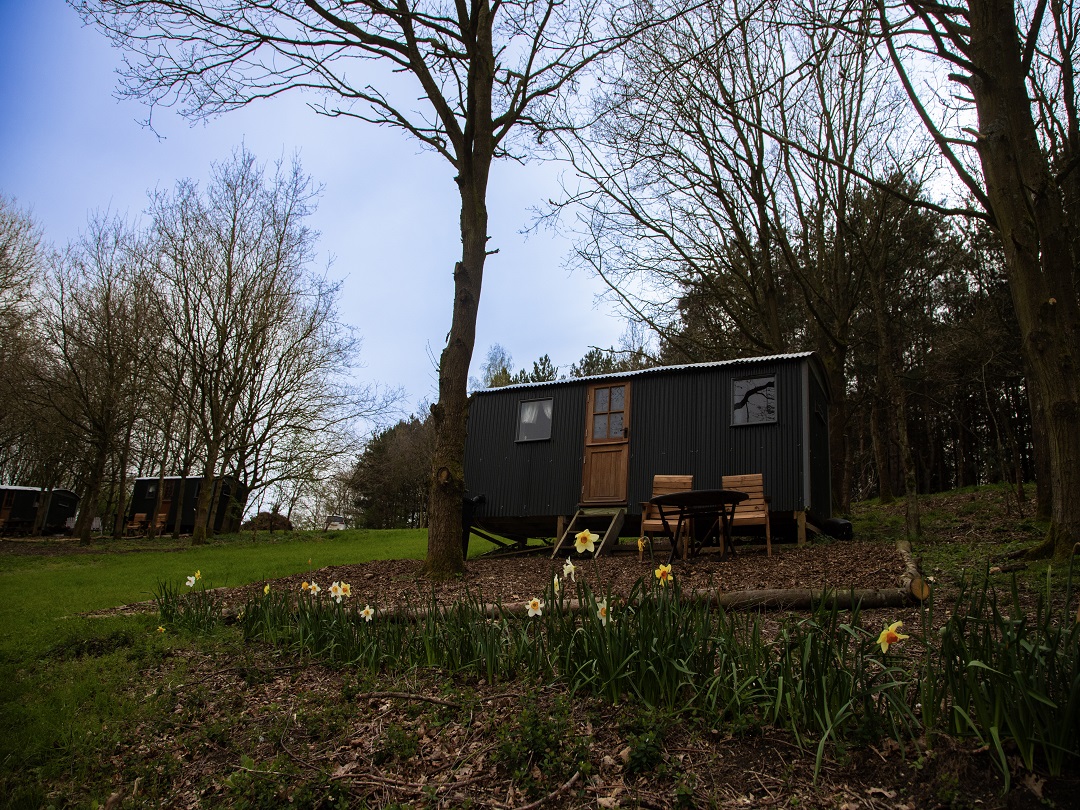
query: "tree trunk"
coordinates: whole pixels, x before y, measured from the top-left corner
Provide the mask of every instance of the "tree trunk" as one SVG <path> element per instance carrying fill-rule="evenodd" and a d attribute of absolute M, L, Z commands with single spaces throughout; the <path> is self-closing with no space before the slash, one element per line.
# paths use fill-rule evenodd
<path fill-rule="evenodd" d="M 87 490 L 81 502 L 81 506 L 75 528 L 73 533 L 79 537 L 80 545 L 88 545 L 93 537 L 91 532 L 93 520 L 97 515 L 98 499 L 101 487 L 101 483 L 108 457 L 108 447 L 99 447 L 87 480 Z"/>
<path fill-rule="evenodd" d="M 1052 493 L 1050 483 L 1052 477 L 1049 464 L 1049 452 L 1047 441 L 1046 415 L 1043 406 L 1043 397 L 1038 393 L 1037 384 L 1030 372 L 1025 376 L 1031 416 L 1032 446 L 1032 457 L 1035 473 L 1035 519 L 1041 521 L 1050 521 L 1052 517 Z"/>
<path fill-rule="evenodd" d="M 482 186 L 459 178 L 462 202 L 461 225 L 463 248 L 462 261 L 457 264 L 454 271 L 455 297 L 451 330 L 440 360 L 439 401 L 432 407 L 435 441 L 432 481 L 429 500 L 429 534 L 425 573 L 432 578 L 447 578 L 464 570 L 461 542 L 462 499 L 465 493 L 464 460 L 468 403 L 467 381 L 475 340 L 475 330 L 486 252 L 487 214 L 485 197 L 487 176 L 484 171 Z"/>
<path fill-rule="evenodd" d="M 887 428 L 886 435 L 895 439 L 899 460 L 905 499 L 905 532 L 908 539 L 916 539 L 922 535 L 919 512 L 916 473 L 909 438 L 906 414 L 907 396 L 896 369 L 901 353 L 894 348 L 894 338 L 884 289 L 886 268 L 880 265 L 871 269 L 869 288 L 872 296 L 878 343 L 878 364 L 877 375 L 887 415 L 881 414 Z"/>
<path fill-rule="evenodd" d="M 177 484 L 174 496 L 175 509 L 172 510 L 175 516 L 173 522 L 173 526 L 171 535 L 173 539 L 178 539 L 181 532 L 182 523 L 184 512 L 184 502 L 186 485 L 190 471 L 190 465 L 185 465 L 180 474 L 180 478 Z"/>
<path fill-rule="evenodd" d="M 476 323 L 487 251 L 488 229 L 487 190 L 490 170 L 496 146 L 491 106 L 496 63 L 492 40 L 492 12 L 477 5 L 466 80 L 468 105 L 462 134 L 454 139 L 456 178 L 461 201 L 460 225 L 463 257 L 454 268 L 454 300 L 452 322 L 439 367 L 439 401 L 431 408 L 435 442 L 429 503 L 429 537 L 424 572 L 429 578 L 442 579 L 458 575 L 465 569 L 461 545 L 462 503 L 465 491 L 464 462 L 468 406 L 468 374 L 475 342 Z"/>
<path fill-rule="evenodd" d="M 880 395 L 875 391 L 870 414 L 872 446 L 876 464 L 878 483 L 878 499 L 881 504 L 890 504 L 895 500 L 889 436 L 887 421 L 884 415 L 884 409 Z"/>
<path fill-rule="evenodd" d="M 195 517 L 192 535 L 192 545 L 205 545 L 207 538 L 207 528 L 209 521 L 210 511 L 214 496 L 214 481 L 219 452 L 217 444 L 211 444 L 207 449 L 207 459 L 197 496 Z"/>
<path fill-rule="evenodd" d="M 851 496 L 851 481 L 849 459 L 849 438 L 847 386 L 845 373 L 847 346 L 840 346 L 821 352 L 830 391 L 829 424 L 830 466 L 833 512 L 844 516 L 850 512 Z"/>
<path fill-rule="evenodd" d="M 1022 348 L 1045 413 L 1051 482 L 1051 525 L 1045 542 L 1036 552 L 1064 559 L 1080 539 L 1080 368 L 1080 306 L 1077 301 L 1076 270 L 1061 193 L 1037 138 L 1016 27 L 1015 6 L 1010 0 L 970 0 L 971 60 L 976 69 L 970 80 L 979 120 L 978 151 L 995 220 L 1003 241 L 1010 291 L 1021 334 Z"/>

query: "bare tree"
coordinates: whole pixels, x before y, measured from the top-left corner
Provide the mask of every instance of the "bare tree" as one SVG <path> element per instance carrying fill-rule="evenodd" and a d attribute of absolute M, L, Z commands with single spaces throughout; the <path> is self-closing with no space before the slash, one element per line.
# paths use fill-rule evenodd
<path fill-rule="evenodd" d="M 141 263 L 136 233 L 120 220 L 102 217 L 92 221 L 87 235 L 54 258 L 48 278 L 46 308 L 44 312 L 46 360 L 39 368 L 40 378 L 35 389 L 42 398 L 39 406 L 52 408 L 78 442 L 85 484 L 75 532 L 84 543 L 90 540 L 91 521 L 98 516 L 99 498 L 106 483 L 123 494 L 128 442 L 143 405 L 148 369 L 146 363 L 150 315 L 148 275 Z M 120 481 L 105 482 L 106 471 L 114 456 L 119 456 Z M 122 497 L 114 516 L 114 531 L 123 511 Z"/>
<path fill-rule="evenodd" d="M 876 178 L 903 171 L 918 174 L 925 149 L 906 135 L 913 129 L 891 91 L 891 71 L 875 54 L 874 8 L 870 0 L 846 0 L 836 4 L 856 19 L 847 29 L 821 23 L 821 4 L 737 2 L 711 3 L 637 39 L 621 53 L 597 95 L 596 122 L 570 144 L 577 184 L 568 200 L 583 213 L 576 259 L 604 279 L 632 317 L 645 322 L 663 338 L 666 360 L 706 360 L 800 348 L 818 349 L 830 378 L 834 499 L 841 510 L 849 506 L 847 398 L 850 349 L 858 340 L 856 315 L 866 302 L 867 264 L 857 261 L 845 223 L 851 198 Z"/>
<path fill-rule="evenodd" d="M 7 450 L 26 446 L 26 438 L 34 432 L 31 426 L 34 416 L 23 407 L 26 399 L 21 391 L 27 378 L 27 365 L 32 363 L 36 341 L 31 327 L 35 308 L 31 303 L 35 277 L 40 274 L 44 257 L 41 245 L 41 232 L 28 213 L 19 209 L 14 199 L 0 195 L 0 480 L 11 477 L 13 462 L 18 462 L 18 451 L 9 457 Z"/>
<path fill-rule="evenodd" d="M 199 437 L 204 475 L 197 502 L 193 542 L 204 542 L 211 512 L 214 482 L 220 471 L 241 468 L 258 482 L 264 480 L 269 456 L 283 432 L 315 430 L 338 417 L 333 410 L 341 400 L 329 377 L 347 365 L 353 346 L 349 336 L 337 334 L 333 315 L 336 288 L 308 275 L 316 235 L 303 223 L 313 206 L 315 189 L 296 161 L 289 168 L 279 164 L 270 178 L 251 154 L 239 149 L 230 160 L 215 165 L 206 191 L 190 181 L 181 181 L 172 193 L 159 192 L 152 196 L 150 213 L 154 224 L 153 249 L 159 283 L 158 315 L 168 334 L 170 369 L 176 376 L 168 385 L 180 392 L 176 404 L 188 413 Z"/>
<path fill-rule="evenodd" d="M 1008 279 L 1029 374 L 1047 424 L 1053 519 L 1045 543 L 1032 553 L 1066 557 L 1080 538 L 1080 307 L 1078 302 L 1076 176 L 1080 171 L 1080 128 L 1074 79 L 1077 53 L 1078 10 L 1068 1 L 1017 3 L 1012 0 L 969 0 L 952 4 L 921 2 L 890 3 L 879 0 L 879 18 L 889 55 L 911 103 L 957 177 L 984 208 L 1003 241 Z M 927 66 L 940 69 L 937 85 L 921 81 Z M 943 88 L 945 78 L 960 90 L 954 93 L 928 91 L 923 88 Z M 1050 114 L 1054 121 L 1040 131 L 1036 114 Z"/>
<path fill-rule="evenodd" d="M 626 35 L 610 35 L 603 18 L 629 17 L 631 33 L 649 24 L 651 16 L 612 0 L 391 0 L 211 0 L 70 0 L 88 22 L 98 26 L 129 54 L 120 91 L 157 105 L 179 103 L 185 115 L 209 116 L 294 89 L 322 94 L 317 111 L 398 128 L 447 159 L 460 195 L 461 257 L 453 269 L 455 288 L 451 329 L 440 359 L 439 398 L 432 410 L 436 433 L 427 570 L 432 576 L 447 576 L 461 570 L 460 533 L 468 372 L 475 341 L 475 326 L 488 247 L 487 186 L 494 160 L 524 155 L 511 149 L 513 132 L 523 127 L 543 128 L 551 107 L 559 103 L 590 65 L 623 44 Z"/>

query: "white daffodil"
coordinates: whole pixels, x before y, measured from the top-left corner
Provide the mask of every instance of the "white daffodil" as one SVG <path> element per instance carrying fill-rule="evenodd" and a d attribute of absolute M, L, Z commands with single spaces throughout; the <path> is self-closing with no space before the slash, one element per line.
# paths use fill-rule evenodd
<path fill-rule="evenodd" d="M 569 578 L 573 581 L 576 581 L 576 567 L 569 557 L 563 567 L 563 578 Z"/>
<path fill-rule="evenodd" d="M 360 611 L 360 616 L 367 622 L 371 622 L 374 615 L 374 609 L 369 605 L 365 605 L 364 609 Z"/>
<path fill-rule="evenodd" d="M 606 598 L 602 600 L 597 600 L 597 614 L 603 626 L 606 626 L 610 618 L 608 605 Z"/>
<path fill-rule="evenodd" d="M 528 609 L 528 617 L 541 616 L 542 614 L 542 603 L 538 598 L 533 598 L 527 603 Z"/>

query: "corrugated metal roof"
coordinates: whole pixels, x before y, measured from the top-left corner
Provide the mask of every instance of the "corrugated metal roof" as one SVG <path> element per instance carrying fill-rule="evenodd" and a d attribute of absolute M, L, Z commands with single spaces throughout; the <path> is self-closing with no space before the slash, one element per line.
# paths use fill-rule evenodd
<path fill-rule="evenodd" d="M 55 488 L 51 490 L 45 489 L 41 487 L 14 485 L 0 485 L 0 490 L 30 491 L 35 492 L 67 492 L 71 494 L 75 494 L 72 491 L 60 488 Z"/>
<path fill-rule="evenodd" d="M 473 394 L 480 394 L 521 389 L 529 389 L 608 379 L 620 379 L 644 375 L 689 370 L 706 369 L 762 362 L 795 360 L 813 357 L 815 352 L 803 352 L 732 359 L 723 361 L 667 366 L 659 366 L 633 371 L 583 377 L 569 377 L 551 381 L 523 383 L 519 383 L 506 386 L 476 390 Z"/>

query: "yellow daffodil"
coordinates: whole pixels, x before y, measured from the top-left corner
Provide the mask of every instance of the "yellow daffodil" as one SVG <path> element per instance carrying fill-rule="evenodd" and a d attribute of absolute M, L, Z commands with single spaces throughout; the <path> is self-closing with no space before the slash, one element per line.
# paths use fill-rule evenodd
<path fill-rule="evenodd" d="M 569 557 L 563 567 L 563 578 L 569 577 L 572 581 L 576 581 L 576 567 Z"/>
<path fill-rule="evenodd" d="M 374 615 L 374 609 L 369 605 L 365 605 L 364 609 L 360 611 L 360 616 L 367 622 L 371 622 Z"/>
<path fill-rule="evenodd" d="M 306 591 L 310 589 L 310 583 L 306 581 L 303 581 L 301 587 L 301 591 Z"/>
<path fill-rule="evenodd" d="M 602 600 L 597 600 L 597 614 L 603 626 L 606 626 L 609 620 L 609 610 L 606 598 Z"/>
<path fill-rule="evenodd" d="M 163 626 L 158 626 L 157 628 L 157 632 L 162 634 L 165 633 L 165 627 Z"/>
<path fill-rule="evenodd" d="M 556 575 L 553 578 L 553 589 L 555 594 L 559 594 L 561 587 L 560 578 Z"/>
<path fill-rule="evenodd" d="M 264 595 L 268 595 L 269 594 L 271 589 L 269 583 L 266 583 L 263 590 Z"/>
<path fill-rule="evenodd" d="M 532 598 L 527 604 L 529 617 L 540 616 L 542 615 L 542 602 L 536 598 Z"/>
<path fill-rule="evenodd" d="M 342 595 L 347 598 L 351 598 L 351 587 L 349 583 L 342 582 L 340 585 L 341 589 Z"/>
<path fill-rule="evenodd" d="M 673 581 L 673 577 L 670 564 L 660 564 L 654 573 L 661 586 L 665 586 Z"/>
<path fill-rule="evenodd" d="M 600 537 L 586 529 L 577 534 L 575 538 L 575 548 L 578 553 L 591 552 L 595 552 L 595 543 Z"/>
<path fill-rule="evenodd" d="M 639 555 L 644 553 L 645 548 L 645 541 L 643 537 L 637 540 L 637 544 Z"/>
<path fill-rule="evenodd" d="M 909 638 L 909 636 L 898 632 L 903 626 L 903 621 L 897 621 L 890 625 L 882 631 L 878 638 L 876 643 L 880 645 L 882 653 L 887 653 L 890 646 L 897 643 L 902 640 Z"/>

